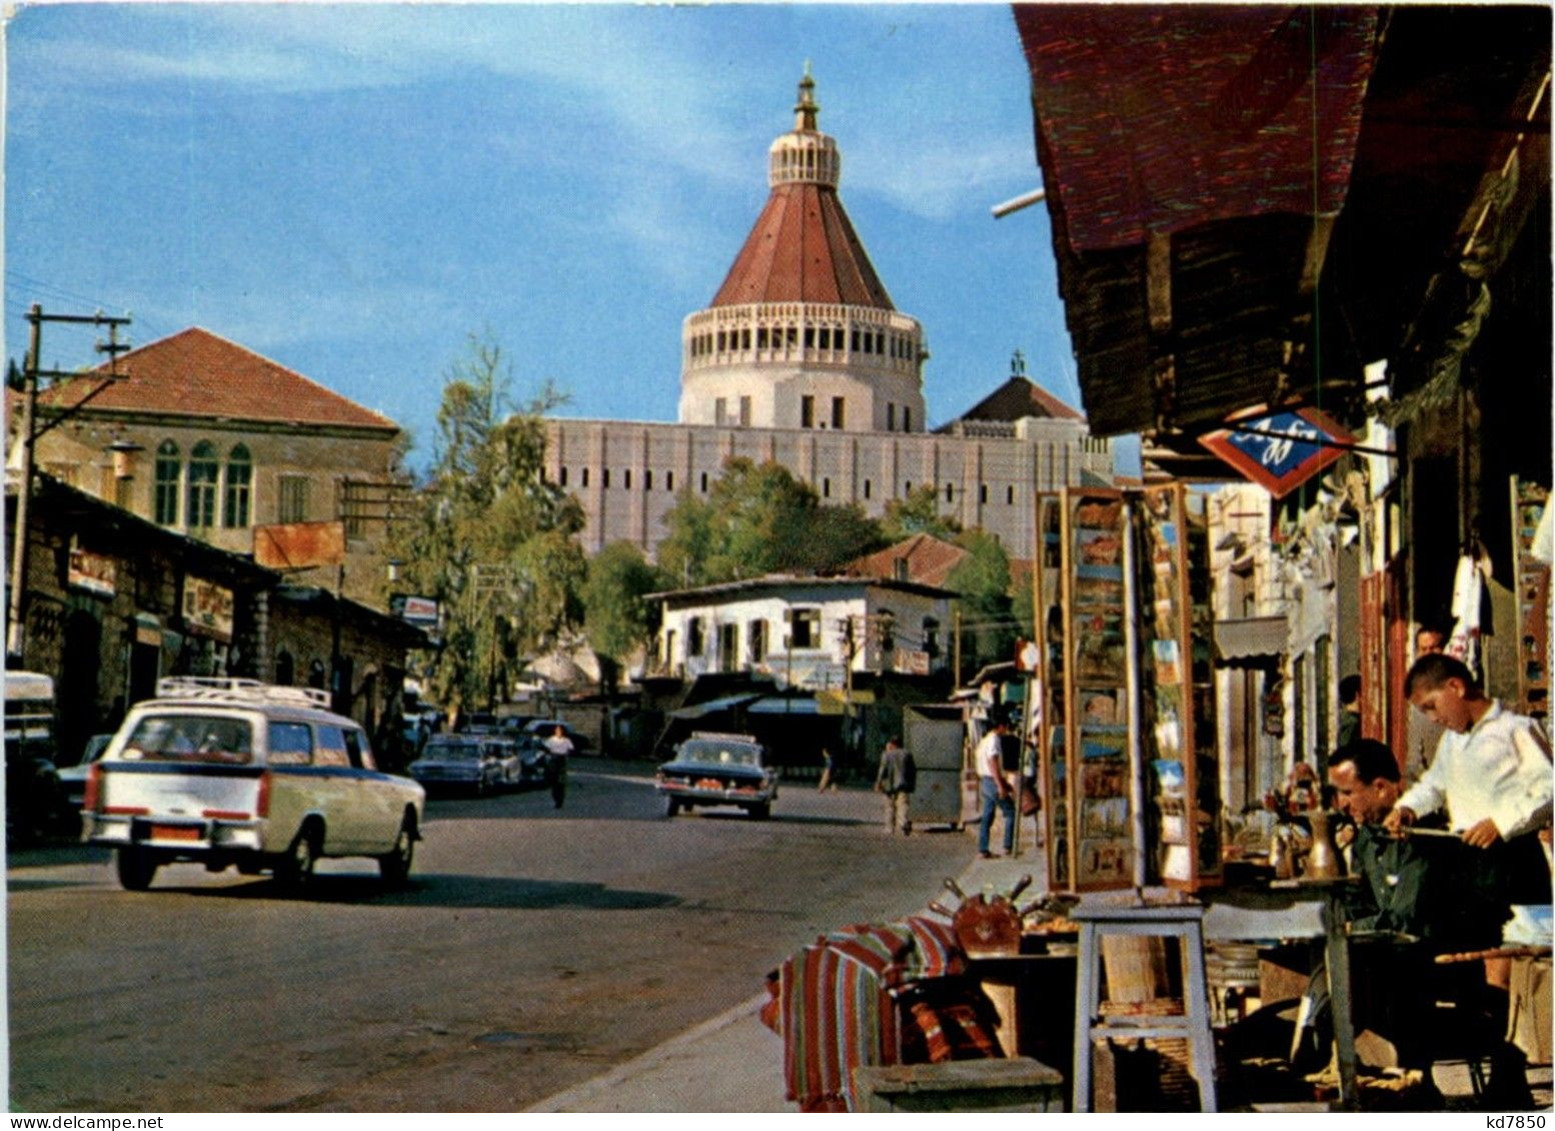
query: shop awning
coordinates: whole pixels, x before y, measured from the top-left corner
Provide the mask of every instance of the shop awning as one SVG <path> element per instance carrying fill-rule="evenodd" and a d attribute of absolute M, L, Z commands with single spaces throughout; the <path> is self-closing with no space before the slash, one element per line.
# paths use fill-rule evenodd
<path fill-rule="evenodd" d="M 751 704 L 763 696 L 753 693 L 727 696 L 680 708 L 670 712 L 670 718 L 686 720 L 700 719 L 709 715 L 731 710 Z"/>
<path fill-rule="evenodd" d="M 1214 639 L 1217 665 L 1235 667 L 1264 666 L 1286 653 L 1288 628 L 1286 617 L 1281 616 L 1218 620 L 1214 625 Z"/>
<path fill-rule="evenodd" d="M 748 710 L 750 714 L 775 715 L 805 715 L 812 716 L 822 713 L 820 704 L 815 698 L 806 696 L 770 696 L 759 699 L 751 704 Z"/>

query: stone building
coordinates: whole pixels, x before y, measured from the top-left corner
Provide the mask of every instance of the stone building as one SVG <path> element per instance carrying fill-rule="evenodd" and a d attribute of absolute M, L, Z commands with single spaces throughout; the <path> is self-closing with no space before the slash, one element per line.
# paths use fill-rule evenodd
<path fill-rule="evenodd" d="M 41 471 L 167 529 L 237 554 L 255 550 L 255 527 L 275 524 L 342 523 L 345 545 L 344 594 L 377 601 L 386 571 L 386 519 L 404 487 L 398 464 L 405 437 L 397 424 L 289 369 L 202 328 L 193 327 L 125 353 L 113 366 L 120 379 L 104 385 L 107 365 L 39 392 L 38 425 L 54 425 L 36 441 L 35 466 Z M 334 586 L 340 580 L 333 566 L 287 572 L 291 581 Z"/>
<path fill-rule="evenodd" d="M 22 597 L 22 650 L 13 667 L 51 675 L 56 681 L 60 748 L 69 762 L 89 736 L 114 728 L 130 705 L 155 694 L 158 679 L 167 675 L 234 676 L 332 689 L 336 709 L 357 719 L 379 738 L 379 723 L 396 713 L 409 649 L 426 647 L 425 634 L 400 620 L 329 591 L 285 585 L 280 574 L 249 559 L 156 524 L 40 473 L 35 478 L 29 509 L 26 583 Z M 6 491 L 6 531 L 14 539 L 17 484 L 10 481 Z"/>
<path fill-rule="evenodd" d="M 1010 382 L 966 416 L 933 432 L 927 430 L 922 368 L 930 353 L 919 321 L 894 307 L 839 199 L 841 155 L 835 140 L 818 129 L 813 79 L 807 74 L 800 84 L 794 128 L 773 141 L 768 158 L 769 198 L 709 308 L 689 314 L 682 326 L 681 394 L 678 423 L 551 419 L 548 423 L 547 476 L 577 497 L 587 515 L 582 544 L 591 553 L 616 540 L 631 541 L 653 555 L 666 534 L 663 518 L 683 491 L 706 492 L 731 456 L 780 463 L 815 489 L 824 504 L 857 504 L 874 517 L 916 488 L 932 486 L 944 514 L 995 535 L 1016 560 L 1031 557 L 1035 493 L 1081 482 L 1084 472 L 1109 480 L 1112 458 L 1106 441 L 1091 439 L 1083 417 L 1027 382 L 1018 356 Z"/>

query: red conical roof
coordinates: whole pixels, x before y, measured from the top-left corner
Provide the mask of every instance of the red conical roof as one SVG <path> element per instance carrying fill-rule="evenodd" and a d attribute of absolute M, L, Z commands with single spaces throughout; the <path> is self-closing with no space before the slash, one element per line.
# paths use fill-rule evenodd
<path fill-rule="evenodd" d="M 769 199 L 712 303 L 712 307 L 758 303 L 794 302 L 840 304 L 895 310 L 889 296 L 879 279 L 836 193 L 841 158 L 834 140 L 817 128 L 819 106 L 814 100 L 814 83 L 807 65 L 799 90 L 794 129 L 776 139 L 770 151 Z"/>
<path fill-rule="evenodd" d="M 875 271 L 837 195 L 833 188 L 812 183 L 789 183 L 774 186 L 763 211 L 710 306 L 782 302 L 835 303 L 894 310 L 891 300 Z"/>

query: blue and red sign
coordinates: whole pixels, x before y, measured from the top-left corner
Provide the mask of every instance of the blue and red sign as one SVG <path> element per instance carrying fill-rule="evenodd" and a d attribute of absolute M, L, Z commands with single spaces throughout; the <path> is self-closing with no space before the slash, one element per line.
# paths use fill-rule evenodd
<path fill-rule="evenodd" d="M 1237 422 L 1236 429 L 1222 430 L 1200 437 L 1201 444 L 1251 481 L 1264 487 L 1276 498 L 1282 497 L 1321 470 L 1339 459 L 1347 448 L 1355 443 L 1355 437 L 1318 409 L 1302 408 Z"/>

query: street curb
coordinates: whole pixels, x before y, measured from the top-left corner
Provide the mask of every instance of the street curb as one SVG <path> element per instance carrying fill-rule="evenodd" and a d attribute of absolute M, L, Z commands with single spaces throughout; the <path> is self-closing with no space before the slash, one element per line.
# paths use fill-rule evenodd
<path fill-rule="evenodd" d="M 770 996 L 764 992 L 659 1044 L 635 1058 L 581 1084 L 551 1096 L 526 1109 L 526 1113 L 556 1113 L 565 1111 L 574 1105 L 592 1099 L 629 1079 L 649 1074 L 657 1065 L 671 1058 L 683 1047 L 704 1039 L 758 1012 Z"/>

